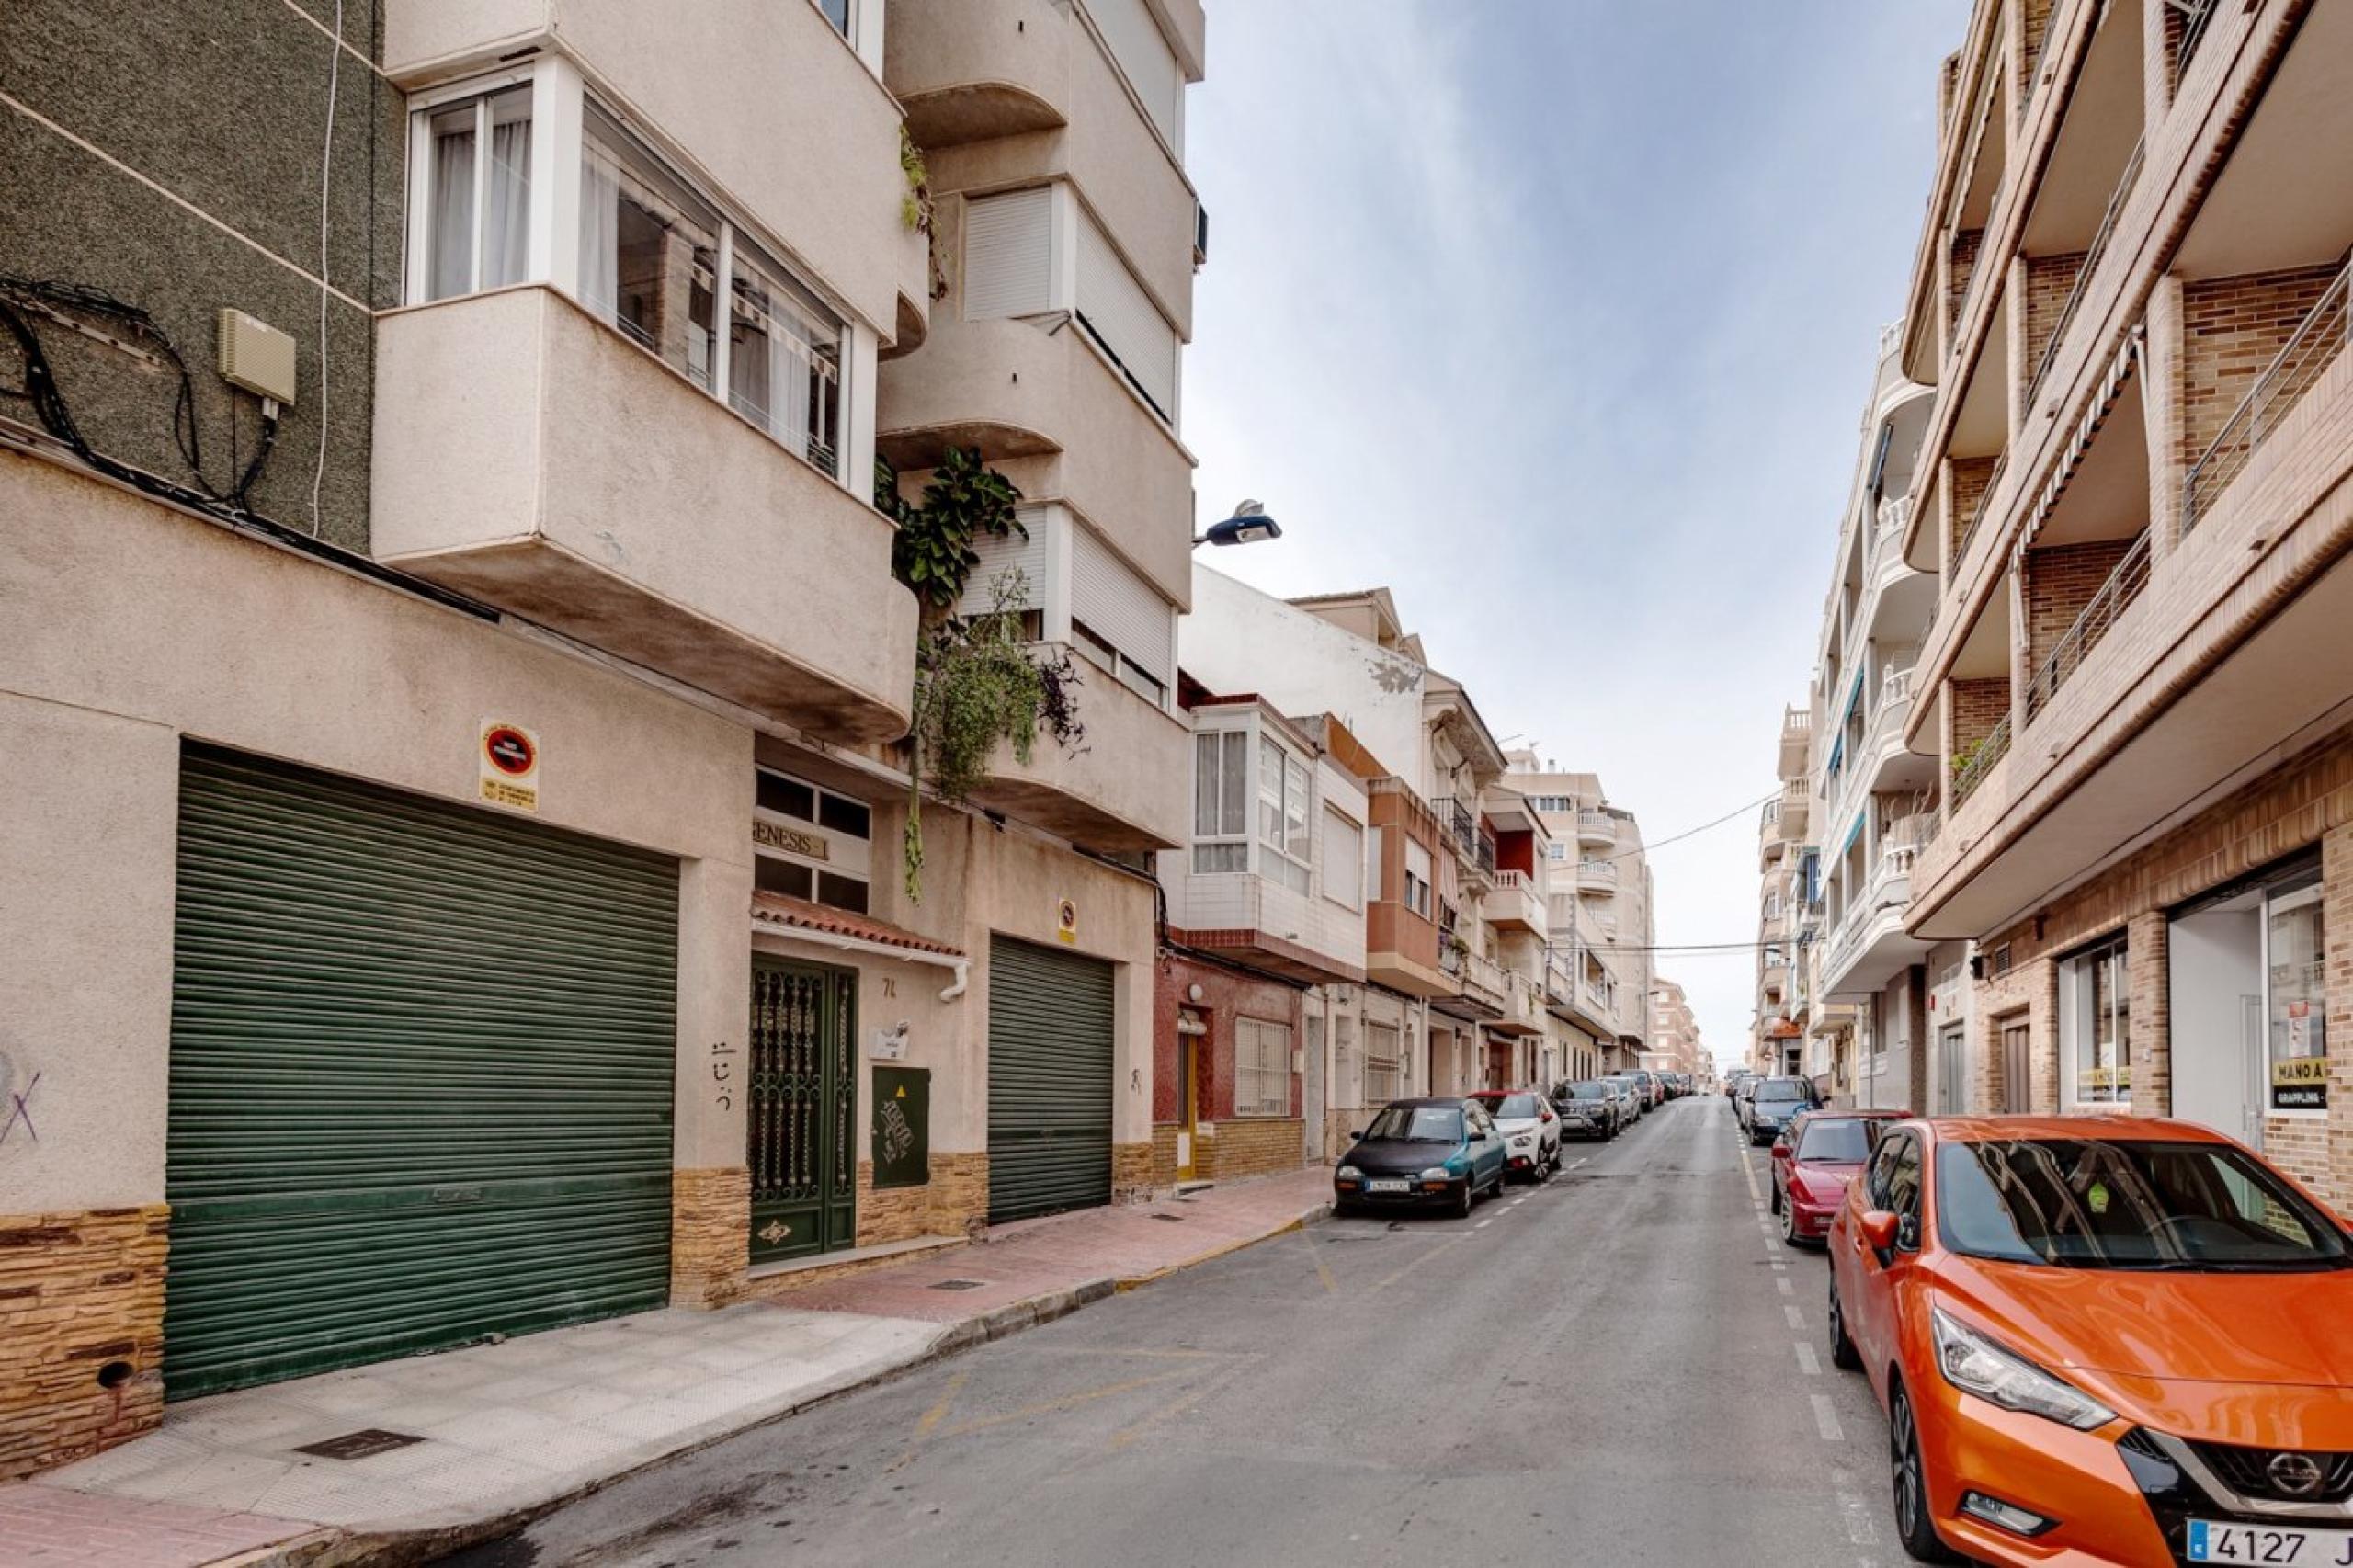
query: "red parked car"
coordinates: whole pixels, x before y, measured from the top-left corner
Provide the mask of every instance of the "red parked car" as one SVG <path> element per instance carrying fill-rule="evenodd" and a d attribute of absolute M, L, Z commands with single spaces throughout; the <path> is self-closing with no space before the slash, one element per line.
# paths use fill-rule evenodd
<path fill-rule="evenodd" d="M 1802 1112 L 1779 1136 L 1770 1148 L 1771 1210 L 1779 1217 L 1783 1241 L 1791 1245 L 1821 1245 L 1849 1184 L 1870 1156 L 1883 1124 L 1910 1116 L 1908 1111 L 1845 1109 Z"/>

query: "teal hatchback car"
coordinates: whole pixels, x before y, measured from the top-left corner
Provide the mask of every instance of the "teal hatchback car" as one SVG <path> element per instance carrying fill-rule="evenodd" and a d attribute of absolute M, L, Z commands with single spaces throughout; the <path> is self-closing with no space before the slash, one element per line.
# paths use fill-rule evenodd
<path fill-rule="evenodd" d="M 1401 1099 L 1383 1108 L 1335 1170 L 1336 1211 L 1346 1213 L 1379 1208 L 1435 1209 L 1466 1217 L 1479 1195 L 1502 1190 L 1506 1168 L 1505 1141 L 1485 1110 L 1474 1101 L 1451 1097 Z"/>

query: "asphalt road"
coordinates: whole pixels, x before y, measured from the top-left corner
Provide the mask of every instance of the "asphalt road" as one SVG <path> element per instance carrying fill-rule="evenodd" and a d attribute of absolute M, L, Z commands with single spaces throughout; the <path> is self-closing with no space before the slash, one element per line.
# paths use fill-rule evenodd
<path fill-rule="evenodd" d="M 451 1568 L 747 1568 L 756 1564 L 1165 1564 L 1576 1563 L 1676 1568 L 1860 1568 L 1903 1562 L 1888 1508 L 1884 1424 L 1862 1380 L 1831 1369 L 1822 1335 L 1825 1271 L 1819 1254 L 1786 1252 L 1764 1224 L 1762 1155 L 1744 1153 L 1726 1101 L 1706 1096 L 1668 1105 L 1611 1144 L 1571 1147 L 1575 1166 L 1541 1188 L 1513 1187 L 1464 1220 L 1336 1220 L 1269 1240 L 1163 1282 L 642 1473 L 545 1517 L 523 1535 L 449 1558 Z"/>

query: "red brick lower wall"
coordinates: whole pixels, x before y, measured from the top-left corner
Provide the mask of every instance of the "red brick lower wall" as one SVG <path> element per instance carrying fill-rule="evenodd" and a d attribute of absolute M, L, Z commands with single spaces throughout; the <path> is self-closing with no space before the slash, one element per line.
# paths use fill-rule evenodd
<path fill-rule="evenodd" d="M 2324 1036 L 2330 1045 L 2328 1108 L 2325 1116 L 2268 1116 L 2264 1127 L 2269 1157 L 2342 1211 L 2353 1210 L 2353 731 L 2346 731 L 2305 751 L 2023 922 L 1980 941 L 1988 974 L 1976 987 L 1971 1098 L 1972 1110 L 1999 1108 L 2002 1023 L 2023 1011 L 2033 1029 L 2037 1110 L 2058 1108 L 2057 962 L 2060 957 L 2120 930 L 2128 933 L 2133 1109 L 2143 1114 L 2170 1114 L 2173 1074 L 2165 911 L 2319 845 L 2322 848 L 2325 982 Z M 1994 954 L 2006 946 L 2012 972 L 1994 975 Z"/>
<path fill-rule="evenodd" d="M 168 1243 L 168 1208 L 153 1206 L 0 1217 L 0 1482 L 76 1460 L 154 1429 L 161 1424 L 164 1290 Z"/>
<path fill-rule="evenodd" d="M 1197 1070 L 1196 1119 L 1221 1123 L 1234 1115 L 1234 1020 L 1243 1017 L 1287 1026 L 1295 1055 L 1304 1044 L 1302 993 L 1286 983 L 1247 976 L 1228 968 L 1171 953 L 1162 957 L 1154 987 L 1154 1119 L 1170 1126 L 1180 1120 L 1179 1087 L 1180 1038 L 1177 1027 L 1180 1011 L 1190 1011 L 1208 1024 L 1209 1034 L 1193 1037 Z M 1302 1078 L 1291 1073 L 1289 1114 L 1302 1115 Z M 1197 1002 L 1189 994 L 1197 986 L 1202 994 Z"/>

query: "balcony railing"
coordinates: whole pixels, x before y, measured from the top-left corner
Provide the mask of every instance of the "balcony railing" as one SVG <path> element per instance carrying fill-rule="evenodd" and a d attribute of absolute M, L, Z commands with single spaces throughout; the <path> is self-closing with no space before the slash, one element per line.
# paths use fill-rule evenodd
<path fill-rule="evenodd" d="M 2151 556 L 2150 533 L 2144 528 L 2032 676 L 2025 691 L 2026 719 L 2030 722 L 2047 705 L 2144 587 L 2149 578 Z"/>
<path fill-rule="evenodd" d="M 1812 717 L 1811 710 L 1790 706 L 1785 708 L 1784 735 L 1802 734 L 1810 732 Z"/>
<path fill-rule="evenodd" d="M 1483 826 L 1478 829 L 1473 854 L 1473 864 L 1481 870 L 1492 876 L 1496 869 L 1496 842 L 1493 834 Z"/>
<path fill-rule="evenodd" d="M 1966 559 L 1970 546 L 1989 511 L 1992 499 L 1997 489 L 2004 474 L 2007 454 L 2006 450 L 1997 458 L 1983 489 L 1978 496 L 1953 551 L 1952 562 L 1956 568 Z"/>
<path fill-rule="evenodd" d="M 2143 165 L 2144 142 L 2136 142 L 2056 318 L 2048 339 L 2028 384 L 2028 397 L 2030 402 L 2052 365 L 2072 319 L 2086 293 L 2090 280 L 2110 240 L 2120 211 L 2136 185 Z"/>
<path fill-rule="evenodd" d="M 1473 856 L 1478 832 L 1475 815 L 1460 798 L 1448 796 L 1436 798 L 1431 804 L 1441 826 L 1451 837 L 1466 859 Z"/>
<path fill-rule="evenodd" d="M 2184 74 L 2220 6 L 2218 0 L 2165 0 L 2165 6 L 2182 17 L 2182 29 L 2177 45 L 2176 78 Z"/>
<path fill-rule="evenodd" d="M 1890 549 L 1899 542 L 1908 524 L 1913 504 L 1908 495 L 1882 500 L 1876 509 L 1873 533 L 1867 548 L 1864 565 L 1864 577 L 1867 582 L 1875 575 Z"/>
<path fill-rule="evenodd" d="M 2011 716 L 2006 712 L 1987 733 L 1954 760 L 1951 797 L 1955 807 L 1966 801 L 2007 751 L 2011 737 Z"/>
<path fill-rule="evenodd" d="M 1577 814 L 1577 834 L 1580 840 L 1601 844 L 1615 844 L 1617 837 L 1617 823 L 1608 812 L 1591 809 L 1581 809 Z"/>
<path fill-rule="evenodd" d="M 1579 861 L 1576 869 L 1576 878 L 1579 887 L 1616 889 L 1620 880 L 1619 866 L 1613 861 L 1604 860 Z"/>
<path fill-rule="evenodd" d="M 2183 478 L 2183 531 L 2194 528 L 2212 504 L 2244 469 L 2256 449 L 2276 429 L 2352 337 L 2353 312 L 2347 312 L 2348 278 L 2353 277 L 2353 260 L 2348 260 L 2254 384 L 2205 452 Z"/>

